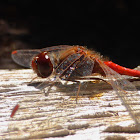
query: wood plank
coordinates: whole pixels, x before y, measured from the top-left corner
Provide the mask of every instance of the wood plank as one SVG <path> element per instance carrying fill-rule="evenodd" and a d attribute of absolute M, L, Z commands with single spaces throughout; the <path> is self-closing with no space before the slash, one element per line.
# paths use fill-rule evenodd
<path fill-rule="evenodd" d="M 77 139 L 85 140 L 100 139 L 104 139 L 108 140 L 113 139 L 138 139 L 140 135 L 137 128 L 125 108 L 121 103 L 117 96 L 110 86 L 105 83 L 89 83 L 88 87 L 85 90 L 85 84 L 81 90 L 80 96 L 78 100 L 78 104 L 76 104 L 74 95 L 76 91 L 77 86 L 72 84 L 66 86 L 59 84 L 52 88 L 49 95 L 45 96 L 44 92 L 39 90 L 35 88 L 35 84 L 27 84 L 36 76 L 31 70 L 27 69 L 23 69 L 21 70 L 0 70 L 0 139 L 36 139 L 34 138 L 42 139 L 47 138 L 54 139 L 64 139 L 68 140 Z M 10 118 L 11 113 L 13 109 L 16 104 L 19 104 L 19 108 L 14 116 Z M 44 81 L 44 79 L 35 79 L 35 81 L 39 82 Z M 139 81 L 135 82 L 138 87 L 140 87 Z"/>

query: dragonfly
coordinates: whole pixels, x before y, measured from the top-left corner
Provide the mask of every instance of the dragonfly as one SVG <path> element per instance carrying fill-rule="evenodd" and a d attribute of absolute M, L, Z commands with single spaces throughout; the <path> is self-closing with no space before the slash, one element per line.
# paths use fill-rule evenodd
<path fill-rule="evenodd" d="M 24 50 L 16 50 L 12 52 L 12 58 L 16 63 L 25 67 L 32 68 L 33 70 L 37 75 L 38 76 L 42 78 L 46 78 L 50 79 L 50 83 L 49 87 L 51 88 L 54 84 L 56 82 L 59 80 L 70 81 L 79 83 L 79 85 L 76 98 L 76 103 L 79 94 L 81 85 L 81 81 L 86 81 L 100 80 L 98 79 L 105 81 L 111 85 L 127 110 L 132 118 L 139 127 L 140 130 L 140 118 L 137 111 L 132 105 L 133 102 L 138 102 L 140 101 L 140 97 L 135 86 L 130 82 L 120 75 L 120 74 L 138 77 L 140 77 L 140 71 L 127 68 L 118 65 L 110 61 L 104 59 L 103 56 L 96 52 L 92 50 L 90 50 L 83 46 L 73 45 L 75 46 L 65 45 L 60 45 L 58 46 L 47 47 L 42 49 Z M 96 75 L 100 75 L 102 77 L 98 78 L 97 79 Z M 136 94 L 136 99 L 135 97 Z"/>

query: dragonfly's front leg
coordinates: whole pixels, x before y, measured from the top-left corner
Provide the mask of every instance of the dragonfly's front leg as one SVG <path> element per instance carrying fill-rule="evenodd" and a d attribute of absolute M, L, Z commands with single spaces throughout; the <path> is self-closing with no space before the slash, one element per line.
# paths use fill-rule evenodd
<path fill-rule="evenodd" d="M 76 105 L 77 103 L 77 102 L 80 90 L 81 86 L 81 82 L 78 81 L 79 84 L 78 89 L 76 96 Z"/>

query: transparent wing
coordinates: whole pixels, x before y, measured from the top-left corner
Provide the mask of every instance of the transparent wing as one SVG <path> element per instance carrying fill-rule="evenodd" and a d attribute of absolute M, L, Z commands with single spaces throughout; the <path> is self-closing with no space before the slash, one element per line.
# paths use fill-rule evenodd
<path fill-rule="evenodd" d="M 33 57 L 39 53 L 41 52 L 38 50 L 18 50 L 13 52 L 12 52 L 11 56 L 14 61 L 15 62 L 20 65 L 26 67 L 30 68 L 31 67 L 30 63 L 31 65 L 31 61 Z"/>
<path fill-rule="evenodd" d="M 121 77 L 123 76 L 120 75 L 116 72 L 104 64 L 102 61 L 98 60 L 97 61 L 100 65 L 104 71 L 106 75 L 106 79 L 108 83 L 110 83 L 113 88 L 116 92 L 118 96 L 122 102 L 124 106 L 125 106 L 132 118 L 138 126 L 140 130 L 140 95 L 137 91 L 136 87 L 131 83 L 127 80 Z"/>
<path fill-rule="evenodd" d="M 30 68 L 31 67 L 30 63 L 31 65 L 32 58 L 43 51 L 53 52 L 56 53 L 61 50 L 67 49 L 71 47 L 72 47 L 74 46 L 64 45 L 61 45 L 57 46 L 47 47 L 42 49 L 26 50 L 19 50 L 13 51 L 11 57 L 12 55 L 12 59 L 18 64 L 22 66 Z"/>

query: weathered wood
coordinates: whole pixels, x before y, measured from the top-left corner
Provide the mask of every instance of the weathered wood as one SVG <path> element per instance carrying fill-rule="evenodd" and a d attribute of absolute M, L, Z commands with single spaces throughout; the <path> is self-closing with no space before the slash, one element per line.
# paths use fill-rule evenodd
<path fill-rule="evenodd" d="M 121 103 L 121 102 L 110 86 L 105 83 L 90 83 L 86 89 L 83 88 L 80 95 L 81 95 L 78 100 L 78 104 L 76 104 L 74 95 L 77 87 L 76 85 L 70 85 L 65 86 L 58 84 L 50 91 L 49 95 L 45 96 L 44 92 L 39 90 L 35 88 L 35 84 L 27 84 L 36 76 L 31 70 L 25 69 L 27 70 L 0 70 L 0 139 L 33 139 L 35 138 L 42 139 L 50 137 L 54 137 L 56 138 L 61 137 L 61 139 L 80 139 L 84 140 L 86 139 L 90 140 L 95 139 L 104 139 L 108 140 L 113 139 L 138 139 L 140 135 L 137 128 L 133 123 L 134 123 L 126 111 L 124 106 Z M 19 104 L 19 108 L 13 118 L 9 118 L 13 109 L 16 104 Z M 42 79 L 35 79 L 35 81 L 45 81 Z M 138 80 L 136 85 L 140 87 L 140 84 Z"/>

